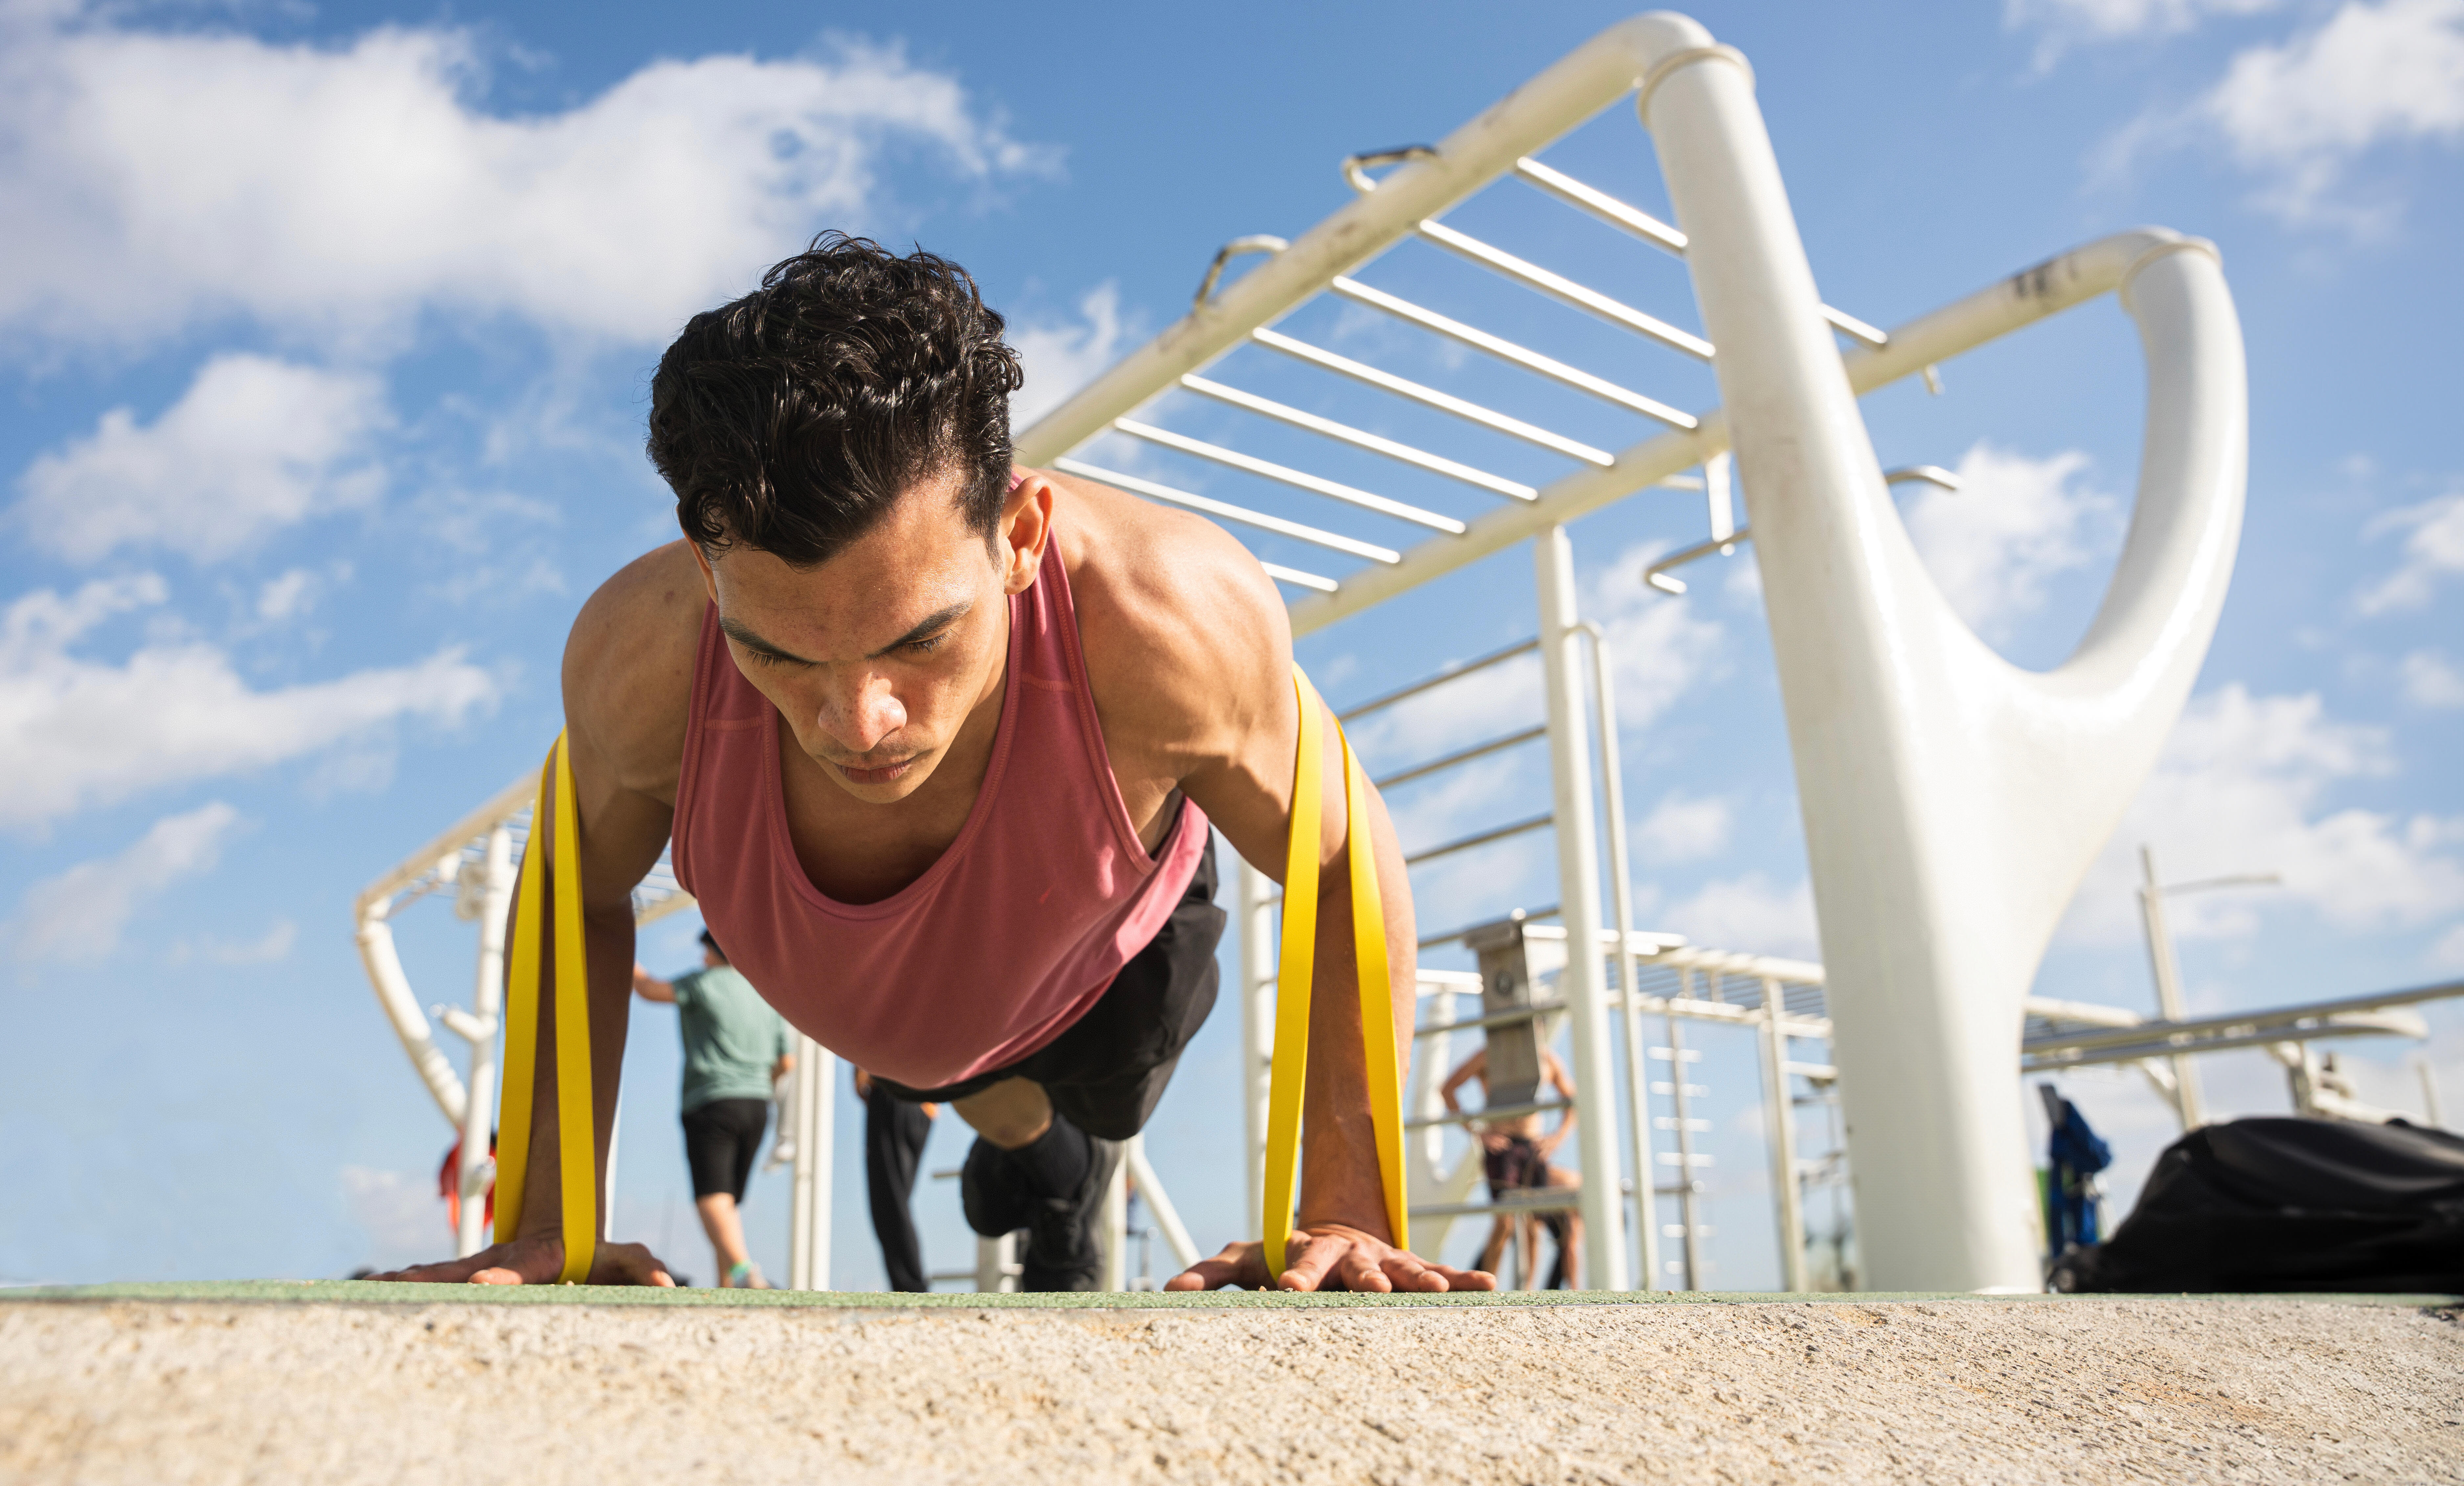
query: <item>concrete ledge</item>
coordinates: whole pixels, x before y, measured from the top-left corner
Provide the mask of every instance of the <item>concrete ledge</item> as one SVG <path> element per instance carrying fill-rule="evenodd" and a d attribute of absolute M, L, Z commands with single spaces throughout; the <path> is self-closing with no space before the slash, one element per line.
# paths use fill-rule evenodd
<path fill-rule="evenodd" d="M 328 1283 L 97 1287 L 9 1293 L 0 1301 L 0 1481 L 89 1483 L 183 1481 L 1906 1481 L 2464 1479 L 2464 1331 L 2454 1307 L 2396 1299 L 1711 1298 L 1123 1296 L 979 1298 L 499 1290 Z"/>

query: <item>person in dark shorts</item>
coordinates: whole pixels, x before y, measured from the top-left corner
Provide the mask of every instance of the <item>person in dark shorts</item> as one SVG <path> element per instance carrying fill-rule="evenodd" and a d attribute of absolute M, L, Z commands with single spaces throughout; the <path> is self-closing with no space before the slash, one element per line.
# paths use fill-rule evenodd
<path fill-rule="evenodd" d="M 684 1054 L 681 1115 L 695 1206 L 713 1246 L 723 1287 L 769 1288 L 746 1249 L 738 1209 L 766 1128 L 774 1081 L 794 1067 L 787 1025 L 740 972 L 732 968 L 708 929 L 701 933 L 705 968 L 666 982 L 634 966 L 633 989 L 647 1000 L 677 1005 Z"/>
<path fill-rule="evenodd" d="M 1091 1222 L 1126 1141 L 1144 1127 L 1184 1051 L 1218 997 L 1220 974 L 1215 953 L 1227 915 L 1214 904 L 1219 873 L 1211 835 L 1186 888 L 1155 935 L 1119 972 L 1095 1005 L 1052 1042 L 1014 1063 L 940 1089 L 913 1090 L 875 1075 L 871 1084 L 904 1103 L 955 1102 L 1015 1077 L 1042 1084 L 1057 1117 L 1038 1139 L 1012 1149 L 979 1139 L 971 1147 L 961 1171 L 962 1201 L 971 1229 L 987 1237 L 1026 1230 L 1021 1288 L 1028 1291 L 1094 1290 L 1100 1278 L 1101 1255 Z"/>
<path fill-rule="evenodd" d="M 855 1092 L 866 1107 L 866 1167 L 870 1213 L 891 1292 L 922 1293 L 930 1290 L 910 1204 L 921 1155 L 937 1114 L 938 1104 L 913 1103 L 900 1098 L 860 1067 L 854 1071 Z"/>
<path fill-rule="evenodd" d="M 1506 1201 L 1515 1194 L 1581 1185 L 1579 1175 L 1551 1165 L 1551 1156 L 1573 1131 L 1574 1089 L 1567 1071 L 1553 1053 L 1542 1052 L 1543 1077 L 1566 1104 L 1556 1126 L 1543 1135 L 1538 1113 L 1475 1123 L 1470 1128 L 1482 1147 L 1485 1173 L 1492 1203 Z M 1547 1226 L 1557 1248 L 1555 1262 L 1544 1289 L 1578 1288 L 1581 1219 L 1572 1209 L 1556 1209 L 1535 1213 L 1495 1213 L 1479 1268 L 1494 1273 L 1510 1239 L 1519 1242 L 1525 1289 L 1534 1288 L 1537 1226 Z M 1449 1111 L 1460 1110 L 1456 1092 L 1468 1081 L 1479 1080 L 1485 1096 L 1488 1087 L 1486 1049 L 1472 1055 L 1450 1075 L 1440 1090 Z"/>

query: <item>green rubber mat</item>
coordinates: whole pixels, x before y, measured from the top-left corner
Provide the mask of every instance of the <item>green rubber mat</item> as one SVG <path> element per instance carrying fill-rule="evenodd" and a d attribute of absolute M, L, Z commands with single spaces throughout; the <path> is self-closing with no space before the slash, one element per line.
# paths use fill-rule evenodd
<path fill-rule="evenodd" d="M 2462 1297 L 2424 1295 L 2283 1294 L 2260 1296 L 1983 1296 L 1956 1293 L 1749 1293 L 1472 1292 L 1434 1295 L 1216 1291 L 1031 1294 L 819 1292 L 599 1286 L 505 1286 L 386 1283 L 346 1280 L 233 1280 L 136 1282 L 0 1289 L 0 1303 L 122 1301 L 422 1304 L 426 1303 L 669 1306 L 730 1308 L 1119 1310 L 1128 1309 L 1253 1309 L 1290 1310 L 1397 1307 L 1522 1307 L 1573 1305 L 1716 1305 L 1787 1303 L 2077 1303 L 2122 1300 L 2285 1300 L 2420 1307 L 2455 1305 Z"/>

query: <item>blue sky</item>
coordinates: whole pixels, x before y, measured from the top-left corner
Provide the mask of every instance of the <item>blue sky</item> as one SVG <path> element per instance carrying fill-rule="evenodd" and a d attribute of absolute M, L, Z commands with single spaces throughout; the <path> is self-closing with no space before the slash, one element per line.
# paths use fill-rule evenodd
<path fill-rule="evenodd" d="M 648 367 L 675 326 L 825 226 L 922 243 L 969 266 L 1028 352 L 1033 408 L 1177 316 L 1214 247 L 1246 231 L 1295 235 L 1348 198 L 1334 164 L 1346 152 L 1439 137 L 1623 12 L 1602 5 L 1353 7 L 1189 11 L 952 6 L 901 16 L 849 7 L 115 5 L 0 0 L 0 1280 L 330 1274 L 444 1249 L 431 1174 L 450 1136 L 404 1064 L 360 972 L 346 921 L 359 887 L 537 759 L 557 728 L 554 671 L 565 623 L 600 577 L 672 532 L 669 501 L 638 452 Z M 2102 231 L 2157 222 L 2218 241 L 2250 342 L 2254 460 L 2235 589 L 2183 725 L 2056 940 L 2040 994 L 2151 1007 L 2127 890 L 2142 840 L 2177 878 L 2274 869 L 2283 888 L 2185 901 L 2179 926 L 2193 1007 L 2262 1006 L 2450 977 L 2464 970 L 2464 484 L 2451 357 L 2464 316 L 2449 269 L 2464 203 L 2464 0 L 2012 0 L 2008 5 L 1702 6 L 1694 13 L 1747 53 L 1825 296 L 1887 326 Z M 1749 554 L 1667 601 L 1635 581 L 1647 556 L 1701 535 L 1699 504 L 1654 493 L 1576 528 L 1586 605 L 1618 639 L 1622 751 L 1646 921 L 1740 951 L 1815 952 L 1795 802 Z M 1947 366 L 1944 396 L 1903 385 L 1865 403 L 1883 460 L 1961 468 L 1967 494 L 1903 496 L 1934 576 L 2005 654 L 2048 666 L 2081 633 L 2109 572 L 2134 480 L 2144 378 L 2128 323 L 2108 299 Z M 1516 552 L 1307 641 L 1303 661 L 1340 702 L 1530 633 L 1529 564 Z M 618 1222 L 707 1279 L 674 1133 L 672 1014 L 646 1009 L 630 1050 Z M 1155 1128 L 1155 1160 L 1203 1242 L 1228 1237 L 1239 1213 L 1232 1019 L 1220 1014 L 1193 1049 Z M 1371 275 L 1694 408 L 1713 402 L 1706 378 L 1400 249 Z M 1716 1284 L 1774 1279 L 1750 1063 L 1709 1042 Z M 1690 325 L 1682 271 L 1595 227 L 1492 191 L 1451 219 Z M 1411 845 L 1529 812 L 1547 790 L 1526 753 L 1395 801 Z M 1425 924 L 1554 901 L 1545 836 L 1424 874 Z M 1361 735 L 1375 768 L 1487 734 L 1534 693 L 1512 675 Z M 2418 1109 L 2418 1057 L 2464 1106 L 2464 1016 L 2439 1009 L 2428 1044 L 2348 1044 L 2365 1096 Z M 1550 161 L 1664 212 L 1644 138 L 1615 109 L 1550 152 Z M 2170 1131 L 2155 1102 L 2123 1078 L 2065 1084 L 2118 1140 L 2124 1202 Z M 439 909 L 402 928 L 424 1000 L 466 994 L 470 931 Z M 843 1120 L 837 1283 L 880 1282 L 861 1216 L 851 1106 Z M 2260 1057 L 2211 1060 L 2210 1100 L 2225 1113 L 2281 1110 L 2282 1081 Z M 1373 360 L 1428 353 L 1323 305 L 1294 329 Z M 1244 351 L 1221 375 L 1294 402 L 1331 394 Z M 946 1182 L 920 1199 L 935 1265 L 965 1254 Z M 1285 510 L 1251 484 L 1111 449 L 1188 487 Z M 1546 463 L 1397 424 L 1394 434 L 1542 477 Z M 784 1261 L 778 1184 L 753 1193 L 757 1253 Z M 1618 448 L 1638 431 L 1560 402 L 1566 432 Z M 1201 436 L 1238 426 L 1183 398 L 1155 418 Z M 687 923 L 646 936 L 652 966 L 689 964 Z M 954 1166 L 961 1141 L 944 1129 L 926 1164 Z"/>

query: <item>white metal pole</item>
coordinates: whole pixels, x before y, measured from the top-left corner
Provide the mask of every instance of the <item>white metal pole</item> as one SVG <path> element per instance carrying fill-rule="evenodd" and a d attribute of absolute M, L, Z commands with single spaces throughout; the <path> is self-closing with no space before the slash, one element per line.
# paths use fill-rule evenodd
<path fill-rule="evenodd" d="M 477 920 L 479 942 L 473 1002 L 473 1016 L 484 1035 L 472 1038 L 472 1059 L 461 1141 L 461 1215 L 457 1233 L 457 1257 L 468 1257 L 484 1247 L 486 1196 L 495 1176 L 495 1164 L 490 1152 L 495 1110 L 495 1084 L 502 1006 L 507 919 L 514 880 L 510 830 L 501 820 L 490 830 L 481 866 L 483 886 Z"/>
<path fill-rule="evenodd" d="M 836 1057 L 809 1038 L 799 1035 L 793 1086 L 795 1156 L 790 1209 L 790 1287 L 801 1291 L 828 1288 L 830 1202 Z"/>
<path fill-rule="evenodd" d="M 1762 981 L 1764 1016 L 1761 1031 L 1766 1115 L 1784 1284 L 1791 1293 L 1804 1293 L 1808 1287 L 1804 1226 L 1790 1078 L 1784 998 L 1780 981 L 1767 975 Z"/>
<path fill-rule="evenodd" d="M 1240 943 L 1241 1089 L 1243 1102 L 1244 1233 L 1264 1232 L 1263 1197 L 1267 1105 L 1271 1086 L 1272 994 L 1277 958 L 1271 898 L 1273 882 L 1242 859 L 1237 873 Z"/>
<path fill-rule="evenodd" d="M 1010 1273 L 1014 1262 L 1014 1235 L 1005 1234 L 996 1237 L 978 1237 L 976 1284 L 979 1293 L 1010 1293 L 1016 1289 L 1015 1277 Z"/>
<path fill-rule="evenodd" d="M 1619 735 L 1616 718 L 1613 673 L 1604 628 L 1595 622 L 1585 621 L 1581 626 L 1591 638 L 1594 686 L 1608 838 L 1612 906 L 1614 912 L 1619 989 L 1619 1018 L 1627 1073 L 1624 1106 L 1635 1174 L 1632 1180 L 1641 1272 L 1637 1288 L 1653 1289 L 1659 1267 L 1653 1151 L 1648 1136 L 1644 1059 L 1636 1009 L 1639 982 L 1635 950 L 1631 859 L 1627 842 Z"/>
<path fill-rule="evenodd" d="M 1558 525 L 1534 537 L 1534 552 L 1553 792 L 1561 920 L 1567 931 L 1568 958 L 1559 983 L 1572 1032 L 1574 1081 L 1579 1105 L 1576 1133 L 1583 1179 L 1579 1210 L 1584 1222 L 1583 1277 L 1589 1288 L 1613 1291 L 1630 1289 L 1624 1234 L 1614 1077 L 1605 1012 L 1596 832 L 1586 732 L 1582 657 L 1572 547 L 1564 527 Z"/>
<path fill-rule="evenodd" d="M 2161 1016 L 2167 1021 L 2180 1021 L 2185 1015 L 2177 959 L 2165 909 L 2164 893 L 2152 857 L 2152 848 L 2143 842 L 2140 852 L 2145 883 L 2139 893 L 2151 970 Z M 2170 1097 L 2185 1133 L 2206 1124 L 2192 1059 L 2185 1054 L 2168 1059 L 2174 1082 Z"/>
<path fill-rule="evenodd" d="M 1117 1293 L 1127 1288 L 1128 1191 L 1132 1153 L 1137 1151 L 1142 1138 L 1133 1135 L 1115 1165 L 1101 1203 L 1097 1225 L 1097 1235 L 1101 1257 L 1098 1290 Z"/>

